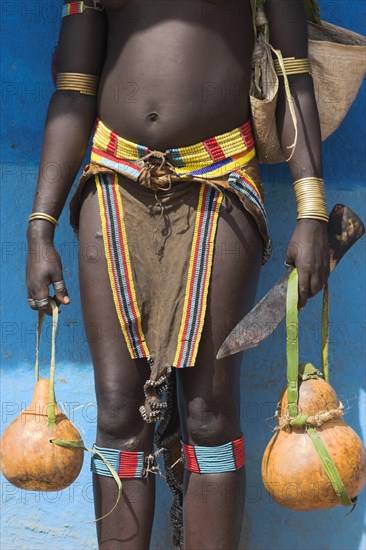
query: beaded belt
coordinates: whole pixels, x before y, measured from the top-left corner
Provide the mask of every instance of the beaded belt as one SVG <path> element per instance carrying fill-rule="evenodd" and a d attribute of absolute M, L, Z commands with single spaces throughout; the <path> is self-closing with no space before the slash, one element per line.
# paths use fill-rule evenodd
<path fill-rule="evenodd" d="M 250 120 L 239 127 L 226 133 L 205 140 L 199 143 L 189 146 L 168 149 L 164 152 L 151 151 L 148 147 L 128 141 L 107 128 L 102 121 L 98 119 L 93 139 L 91 162 L 110 168 L 136 181 L 144 170 L 144 163 L 142 159 L 148 155 L 165 156 L 172 165 L 177 176 L 181 178 L 193 176 L 206 179 L 220 177 L 235 170 L 251 160 L 255 155 L 254 141 Z"/>

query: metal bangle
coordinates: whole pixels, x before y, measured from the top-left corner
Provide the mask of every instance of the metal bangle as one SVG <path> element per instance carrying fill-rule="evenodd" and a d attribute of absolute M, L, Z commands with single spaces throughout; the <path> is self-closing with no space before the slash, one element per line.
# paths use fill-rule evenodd
<path fill-rule="evenodd" d="M 52 216 L 48 214 L 40 212 L 34 212 L 29 216 L 28 221 L 29 222 L 33 221 L 38 219 L 45 220 L 51 223 L 55 226 L 57 226 L 59 225 L 57 220 Z"/>

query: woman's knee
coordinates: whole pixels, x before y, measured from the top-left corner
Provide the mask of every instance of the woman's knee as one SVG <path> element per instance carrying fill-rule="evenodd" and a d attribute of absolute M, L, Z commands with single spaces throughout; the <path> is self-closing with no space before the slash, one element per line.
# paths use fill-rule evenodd
<path fill-rule="evenodd" d="M 209 402 L 202 398 L 196 397 L 187 405 L 188 413 L 183 432 L 187 440 L 185 442 L 192 445 L 209 446 L 218 446 L 233 440 L 239 436 L 241 432 L 240 423 L 240 414 L 239 405 L 233 401 Z"/>
<path fill-rule="evenodd" d="M 142 404 L 130 394 L 123 392 L 113 393 L 105 392 L 98 396 L 97 435 L 97 443 L 103 446 L 119 447 L 124 450 L 136 451 L 141 450 L 150 450 L 153 438 L 153 428 L 144 421 L 139 411 L 139 406 Z"/>

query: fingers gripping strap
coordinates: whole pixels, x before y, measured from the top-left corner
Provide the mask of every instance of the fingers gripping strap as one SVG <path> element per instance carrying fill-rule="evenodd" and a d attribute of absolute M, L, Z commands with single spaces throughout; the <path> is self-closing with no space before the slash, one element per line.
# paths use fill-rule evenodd
<path fill-rule="evenodd" d="M 93 449 L 103 456 L 114 469 L 120 478 L 142 478 L 144 473 L 144 452 L 140 452 L 122 451 L 117 449 L 105 448 L 94 445 Z M 109 477 L 113 477 L 110 470 L 107 467 L 104 461 L 97 455 L 93 455 L 91 459 L 91 470 L 96 474 Z"/>
<path fill-rule="evenodd" d="M 209 447 L 196 445 L 196 446 L 189 445 L 182 442 L 184 465 L 186 469 L 195 473 L 220 473 L 238 470 L 245 464 L 244 435 L 242 434 L 240 438 L 222 445 Z"/>

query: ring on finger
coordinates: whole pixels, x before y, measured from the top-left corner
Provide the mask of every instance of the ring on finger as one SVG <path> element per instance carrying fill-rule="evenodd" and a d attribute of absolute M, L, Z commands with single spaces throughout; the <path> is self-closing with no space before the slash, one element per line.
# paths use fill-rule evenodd
<path fill-rule="evenodd" d="M 291 264 L 285 261 L 285 265 L 286 269 L 288 269 L 294 267 L 294 264 L 291 263 Z"/>
<path fill-rule="evenodd" d="M 36 307 L 36 305 L 35 300 L 31 298 L 27 298 L 27 301 L 30 307 Z"/>
<path fill-rule="evenodd" d="M 54 288 L 55 292 L 62 292 L 66 290 L 66 286 L 64 280 L 60 280 L 62 281 L 59 281 L 52 283 Z"/>
<path fill-rule="evenodd" d="M 34 300 L 35 304 L 37 308 L 45 307 L 45 306 L 49 305 L 49 297 L 46 298 L 38 300 Z"/>

